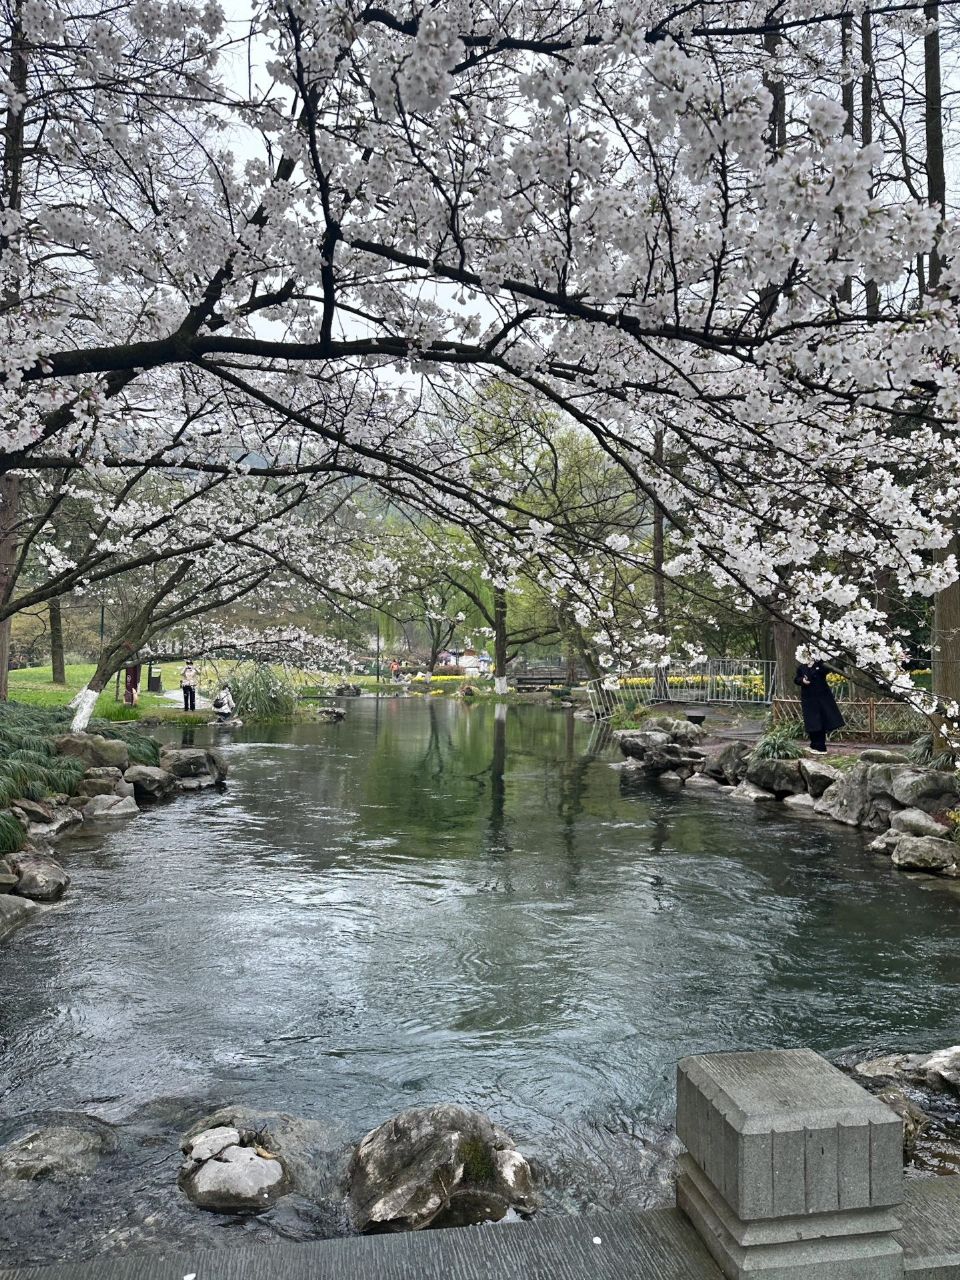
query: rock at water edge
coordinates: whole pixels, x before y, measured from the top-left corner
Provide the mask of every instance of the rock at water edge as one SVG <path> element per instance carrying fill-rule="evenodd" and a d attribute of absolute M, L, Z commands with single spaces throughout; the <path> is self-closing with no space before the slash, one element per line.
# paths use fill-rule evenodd
<path fill-rule="evenodd" d="M 776 802 L 778 798 L 774 794 L 761 788 L 745 780 L 731 789 L 729 793 L 732 798 L 739 800 L 753 803 L 768 802 Z"/>
<path fill-rule="evenodd" d="M 25 922 L 37 910 L 36 905 L 32 900 L 20 897 L 12 893 L 5 893 L 0 896 L 0 940 L 4 937 Z"/>
<path fill-rule="evenodd" d="M 893 863 L 902 869 L 909 870 L 943 871 L 955 863 L 959 847 L 951 841 L 929 837 L 918 837 L 903 835 L 894 850 L 892 856 Z"/>
<path fill-rule="evenodd" d="M 532 1213 L 539 1205 L 529 1164 L 516 1148 L 511 1137 L 483 1115 L 453 1104 L 408 1109 L 367 1135 L 356 1148 L 350 1168 L 349 1193 L 351 1215 L 357 1230 L 401 1231 L 443 1226 L 468 1225 L 502 1218 L 510 1208 L 522 1214 Z"/>
<path fill-rule="evenodd" d="M 780 796 L 806 792 L 806 783 L 801 774 L 799 759 L 778 759 L 750 758 L 747 764 L 745 780 L 762 789 Z"/>
<path fill-rule="evenodd" d="M 167 797 L 176 789 L 178 780 L 174 774 L 165 769 L 154 766 L 132 765 L 124 772 L 124 780 L 134 786 L 136 800 L 159 800 Z"/>
<path fill-rule="evenodd" d="M 181 1186 L 188 1196 L 198 1207 L 222 1211 L 261 1210 L 275 1202 L 289 1187 L 282 1163 L 273 1155 L 260 1154 L 254 1147 L 232 1145 L 222 1149 L 214 1156 L 198 1164 L 189 1160 L 181 1176 Z"/>
<path fill-rule="evenodd" d="M 129 751 L 127 744 L 117 739 L 108 739 L 98 735 L 78 734 L 67 734 L 56 739 L 57 754 L 75 756 L 93 767 L 115 767 L 123 771 L 129 766 Z"/>
<path fill-rule="evenodd" d="M 933 817 L 924 810 L 919 808 L 907 808 L 892 814 L 890 824 L 892 829 L 899 832 L 915 836 L 929 836 L 946 839 L 950 837 L 949 829 L 936 821 Z"/>
<path fill-rule="evenodd" d="M 817 798 L 821 797 L 826 790 L 830 786 L 841 777 L 840 771 L 822 761 L 805 757 L 800 760 L 799 765 L 801 775 L 805 782 L 807 790 L 812 797 Z"/>
<path fill-rule="evenodd" d="M 113 1146 L 113 1136 L 109 1126 L 90 1117 L 81 1117 L 83 1123 L 50 1125 L 27 1134 L 0 1149 L 0 1178 L 23 1181 L 35 1181 L 46 1178 L 64 1178 L 86 1176 L 93 1172 L 104 1153 Z"/>
<path fill-rule="evenodd" d="M 82 811 L 83 822 L 95 821 L 104 818 L 122 818 L 136 816 L 139 812 L 139 808 L 131 797 L 122 798 L 114 793 L 110 795 L 96 796 L 89 799 Z"/>
<path fill-rule="evenodd" d="M 60 899 L 71 881 L 69 876 L 60 864 L 51 857 L 41 854 L 20 853 L 12 856 L 11 861 L 19 877 L 18 882 L 13 891 L 14 895 L 42 902 L 52 902 Z"/>

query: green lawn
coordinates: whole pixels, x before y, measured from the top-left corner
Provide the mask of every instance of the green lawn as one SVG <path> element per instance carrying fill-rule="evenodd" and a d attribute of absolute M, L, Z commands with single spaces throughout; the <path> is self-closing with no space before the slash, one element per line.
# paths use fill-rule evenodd
<path fill-rule="evenodd" d="M 65 704 L 88 682 L 96 669 L 93 663 L 67 665 L 66 670 L 67 685 L 53 685 L 49 666 L 9 671 L 9 699 L 35 706 L 53 707 Z M 160 695 L 150 694 L 143 687 L 136 710 L 126 707 L 123 701 L 123 681 L 121 676 L 120 699 L 118 703 L 115 694 L 116 683 L 114 678 L 98 700 L 93 716 L 107 719 L 122 718 L 136 719 L 144 715 L 160 715 L 174 719 L 183 715 L 175 702 Z M 164 690 L 179 690 L 179 675 L 182 664 L 169 663 L 154 667 L 154 672 L 162 673 Z M 141 678 L 145 687 L 147 670 L 144 666 Z"/>

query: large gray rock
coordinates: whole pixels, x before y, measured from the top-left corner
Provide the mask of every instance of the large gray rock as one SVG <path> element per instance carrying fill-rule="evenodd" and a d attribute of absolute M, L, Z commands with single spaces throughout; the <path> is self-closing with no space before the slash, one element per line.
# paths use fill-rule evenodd
<path fill-rule="evenodd" d="M 669 745 L 671 741 L 670 735 L 661 730 L 640 730 L 619 733 L 618 738 L 621 753 L 629 758 L 643 759 L 647 751 L 652 747 L 663 747 Z"/>
<path fill-rule="evenodd" d="M 744 780 L 731 790 L 730 794 L 733 799 L 752 803 L 777 802 L 777 797 L 774 793 L 767 791 L 748 781 Z"/>
<path fill-rule="evenodd" d="M 856 1070 L 859 1074 L 872 1078 L 891 1077 L 942 1090 L 947 1088 L 960 1093 L 960 1046 L 953 1046 L 930 1053 L 896 1053 L 857 1063 Z"/>
<path fill-rule="evenodd" d="M 85 823 L 105 818 L 116 819 L 133 817 L 139 815 L 139 809 L 135 801 L 130 797 L 125 798 L 115 794 L 94 796 L 87 801 L 82 810 L 82 819 Z"/>
<path fill-rule="evenodd" d="M 701 768 L 703 755 L 698 749 L 673 743 L 649 747 L 644 754 L 640 767 L 644 773 L 654 777 L 670 772 L 674 773 L 682 779 L 688 778 Z"/>
<path fill-rule="evenodd" d="M 227 770 L 226 763 L 218 753 L 198 748 L 182 748 L 161 751 L 160 766 L 181 779 L 196 778 L 204 780 L 205 786 L 224 780 Z"/>
<path fill-rule="evenodd" d="M 78 794 L 92 797 L 113 794 L 116 783 L 112 780 L 103 778 L 92 778 L 88 776 L 82 779 L 78 788 Z"/>
<path fill-rule="evenodd" d="M 704 763 L 703 772 L 708 776 L 728 785 L 735 785 L 741 781 L 745 775 L 751 751 L 750 744 L 740 741 L 730 743 L 718 750 L 708 754 Z"/>
<path fill-rule="evenodd" d="M 800 760 L 755 758 L 752 755 L 748 761 L 745 776 L 747 781 L 778 796 L 797 794 L 806 790 L 806 784 L 800 770 Z"/>
<path fill-rule="evenodd" d="M 59 863 L 49 856 L 35 853 L 20 853 L 12 855 L 11 861 L 19 877 L 13 893 L 18 896 L 41 902 L 52 902 L 62 897 L 70 882 L 70 877 Z"/>
<path fill-rule="evenodd" d="M 892 828 L 883 832 L 867 845 L 868 851 L 882 855 L 891 856 L 906 833 Z"/>
<path fill-rule="evenodd" d="M 786 796 L 783 801 L 784 805 L 794 812 L 809 816 L 816 816 L 814 808 L 815 802 L 814 797 L 804 791 L 793 795 Z"/>
<path fill-rule="evenodd" d="M 892 783 L 892 773 L 898 766 L 859 762 L 850 770 L 841 776 L 822 793 L 815 806 L 816 812 L 845 824 L 875 830 L 884 830 L 889 824 L 889 815 L 895 806 L 890 794 Z"/>
<path fill-rule="evenodd" d="M 954 807 L 960 796 L 957 774 L 953 772 L 904 768 L 897 771 L 892 780 L 891 793 L 900 806 L 919 808 L 931 813 Z"/>
<path fill-rule="evenodd" d="M 722 784 L 716 779 L 701 772 L 692 775 L 687 781 L 687 786 L 694 789 L 711 790 L 719 790 Z"/>
<path fill-rule="evenodd" d="M 85 772 L 85 778 L 90 779 L 109 780 L 113 782 L 119 781 L 122 776 L 122 772 L 120 768 L 106 766 L 108 767 L 94 767 L 88 768 Z"/>
<path fill-rule="evenodd" d="M 47 827 L 52 823 L 54 816 L 54 810 L 51 805 L 19 797 L 11 806 L 11 810 L 26 828 L 30 824 Z"/>
<path fill-rule="evenodd" d="M 26 921 L 37 909 L 35 903 L 31 900 L 19 897 L 11 893 L 0 894 L 0 940 Z"/>
<path fill-rule="evenodd" d="M 897 843 L 892 855 L 893 864 L 905 870 L 943 871 L 955 863 L 959 847 L 951 841 L 924 836 L 920 837 L 903 835 Z"/>
<path fill-rule="evenodd" d="M 98 735 L 80 734 L 67 734 L 56 739 L 56 747 L 59 754 L 74 756 L 86 762 L 89 767 L 115 767 L 125 771 L 129 764 L 129 751 L 126 743 L 116 739 L 108 739 Z"/>
<path fill-rule="evenodd" d="M 80 1177 L 92 1174 L 104 1153 L 113 1148 L 114 1138 L 110 1126 L 92 1117 L 83 1116 L 74 1123 L 52 1124 L 29 1132 L 0 1148 L 0 1179 L 26 1181 Z"/>
<path fill-rule="evenodd" d="M 10 893 L 19 879 L 19 875 L 14 869 L 12 863 L 5 859 L 0 857 L 0 894 Z"/>
<path fill-rule="evenodd" d="M 355 1138 L 343 1125 L 337 1126 L 280 1112 L 256 1109 L 245 1105 L 234 1105 L 221 1108 L 193 1125 L 184 1136 L 182 1144 L 184 1150 L 204 1132 L 227 1130 L 237 1133 L 240 1145 L 257 1146 L 278 1156 L 293 1190 L 326 1207 L 332 1218 L 340 1221 L 343 1211 L 343 1188 Z"/>
<path fill-rule="evenodd" d="M 401 1231 L 444 1226 L 466 1225 L 503 1218 L 510 1209 L 526 1215 L 533 1212 L 539 1204 L 530 1167 L 509 1136 L 485 1116 L 452 1104 L 405 1110 L 364 1137 L 354 1152 L 349 1175 L 349 1207 L 357 1230 Z"/>
<path fill-rule="evenodd" d="M 862 751 L 859 756 L 860 760 L 868 762 L 892 764 L 909 763 L 909 756 L 903 752 L 879 748 L 873 748 Z"/>
<path fill-rule="evenodd" d="M 136 800 L 159 800 L 168 797 L 177 787 L 177 777 L 166 769 L 154 766 L 132 765 L 124 772 L 124 780 L 134 786 Z"/>
<path fill-rule="evenodd" d="M 221 1211 L 262 1210 L 272 1204 L 291 1188 L 281 1158 L 256 1142 L 241 1146 L 239 1131 L 229 1127 L 218 1127 L 186 1140 L 183 1145 L 186 1159 L 181 1169 L 179 1181 L 182 1189 L 198 1207 Z"/>
<path fill-rule="evenodd" d="M 892 814 L 890 824 L 892 830 L 916 836 L 931 836 L 937 838 L 949 838 L 949 829 L 938 822 L 929 814 L 922 809 L 916 808 L 907 808 Z"/>
<path fill-rule="evenodd" d="M 820 760 L 805 757 L 800 760 L 800 773 L 805 782 L 807 791 L 815 798 L 822 796 L 826 789 L 841 777 L 840 771 Z"/>

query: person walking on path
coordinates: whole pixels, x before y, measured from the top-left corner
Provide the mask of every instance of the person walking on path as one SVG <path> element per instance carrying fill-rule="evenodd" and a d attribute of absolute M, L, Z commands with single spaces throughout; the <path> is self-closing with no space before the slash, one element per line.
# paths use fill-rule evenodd
<path fill-rule="evenodd" d="M 819 754 L 827 753 L 826 735 L 842 726 L 845 722 L 827 680 L 830 669 L 821 659 L 810 663 L 802 663 L 798 666 L 794 682 L 800 687 L 800 697 L 804 727 L 810 738 L 810 749 Z"/>
<path fill-rule="evenodd" d="M 192 661 L 188 659 L 182 671 L 180 681 L 184 703 L 184 711 L 194 711 L 196 707 L 196 691 L 199 680 L 199 673 Z"/>

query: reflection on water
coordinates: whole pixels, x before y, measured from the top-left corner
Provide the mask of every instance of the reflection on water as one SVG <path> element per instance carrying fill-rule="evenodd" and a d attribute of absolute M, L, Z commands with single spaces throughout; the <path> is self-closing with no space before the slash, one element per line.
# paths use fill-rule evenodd
<path fill-rule="evenodd" d="M 782 812 L 746 808 L 720 795 L 671 793 L 615 767 L 615 752 L 593 753 L 590 727 L 547 707 L 468 706 L 445 700 L 350 701 L 342 724 L 241 731 L 228 740 L 230 787 L 158 808 L 101 839 L 83 835 L 62 848 L 75 884 L 67 900 L 6 943 L 0 968 L 0 1138 L 36 1112 L 82 1110 L 121 1125 L 126 1164 L 98 1180 L 97 1193 L 73 1192 L 69 1217 L 52 1234 L 37 1188 L 0 1225 L 0 1243 L 14 1260 L 86 1253 L 118 1242 L 192 1238 L 224 1242 L 265 1229 L 185 1209 L 175 1191 L 176 1133 L 190 1119 L 224 1102 L 242 1101 L 324 1119 L 341 1138 L 354 1140 L 403 1106 L 449 1098 L 488 1111 L 540 1159 L 552 1210 L 649 1202 L 664 1195 L 659 1140 L 670 1127 L 676 1058 L 699 1049 L 807 1044 L 830 1053 L 847 1046 L 952 1044 L 958 1032 L 956 934 L 960 900 L 924 891 L 863 851 L 860 836 Z"/>

